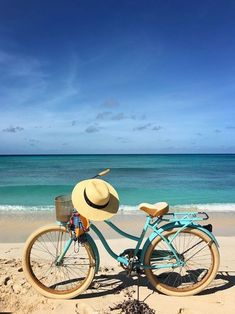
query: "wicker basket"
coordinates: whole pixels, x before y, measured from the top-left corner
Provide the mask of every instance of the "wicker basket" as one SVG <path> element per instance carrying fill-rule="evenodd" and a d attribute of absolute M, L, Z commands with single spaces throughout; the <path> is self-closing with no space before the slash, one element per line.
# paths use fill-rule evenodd
<path fill-rule="evenodd" d="M 55 198 L 56 217 L 57 221 L 64 222 L 66 222 L 65 223 L 69 221 L 72 214 L 73 208 L 74 208 L 72 203 L 71 196 L 69 195 L 60 195 Z"/>

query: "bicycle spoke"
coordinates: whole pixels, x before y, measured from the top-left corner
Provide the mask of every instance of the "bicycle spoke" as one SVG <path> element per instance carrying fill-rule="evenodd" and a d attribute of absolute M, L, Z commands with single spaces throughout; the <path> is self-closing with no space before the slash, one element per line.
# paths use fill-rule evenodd
<path fill-rule="evenodd" d="M 82 283 L 86 278 L 90 270 L 90 258 L 85 246 L 79 246 L 79 253 L 75 253 L 72 245 L 68 250 L 60 265 L 56 265 L 55 262 L 57 258 L 62 252 L 69 237 L 69 235 L 59 230 L 47 232 L 38 237 L 32 246 L 30 254 L 30 265 L 35 277 L 46 287 L 51 290 L 63 292 L 68 290 L 70 291 L 81 286 Z"/>
<path fill-rule="evenodd" d="M 206 243 L 208 244 L 204 244 L 206 245 L 204 246 L 190 257 L 186 259 L 188 260 L 184 261 L 186 262 L 196 255 L 197 253 L 201 252 L 204 248 L 210 244 L 210 242 Z"/>
<path fill-rule="evenodd" d="M 177 290 L 186 289 L 192 289 L 193 285 L 198 285 L 198 282 L 202 280 L 207 276 L 212 265 L 212 257 L 210 248 L 211 242 L 207 242 L 196 234 L 190 233 L 184 230 L 182 230 L 174 239 L 171 243 L 178 255 L 178 256 L 184 263 L 183 265 L 175 267 L 167 267 L 167 263 L 168 264 L 176 263 L 176 259 L 173 254 L 164 254 L 164 252 L 170 251 L 168 245 L 161 238 L 153 249 L 151 255 L 151 261 L 150 265 L 153 266 L 165 265 L 166 267 L 152 269 L 151 272 L 155 275 L 158 282 Z M 174 233 L 168 236 L 168 241 L 174 237 Z"/>

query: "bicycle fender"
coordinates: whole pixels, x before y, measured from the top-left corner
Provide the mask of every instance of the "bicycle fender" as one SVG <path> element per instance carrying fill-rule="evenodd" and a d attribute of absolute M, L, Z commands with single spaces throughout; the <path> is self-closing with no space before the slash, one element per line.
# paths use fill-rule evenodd
<path fill-rule="evenodd" d="M 95 257 L 96 263 L 95 272 L 98 273 L 100 262 L 100 258 L 99 254 L 98 249 L 95 242 L 91 236 L 87 233 L 86 234 L 86 240 L 90 245 L 93 251 Z"/>
<path fill-rule="evenodd" d="M 147 240 L 145 242 L 142 250 L 140 259 L 141 263 L 144 263 L 144 258 L 149 245 L 150 245 L 153 240 L 158 236 L 159 236 L 165 231 L 171 230 L 172 229 L 176 227 L 182 227 L 185 225 L 178 222 L 172 222 L 165 225 L 158 229 L 158 233 L 156 232 L 151 233 Z M 190 224 L 185 227 L 187 228 L 192 228 L 197 229 L 207 234 L 212 240 L 216 245 L 218 248 L 219 246 L 219 245 L 214 235 L 202 226 L 200 225 Z"/>
<path fill-rule="evenodd" d="M 219 245 L 218 242 L 213 234 L 214 233 L 212 233 L 208 230 L 204 228 L 202 228 L 204 227 L 200 225 L 196 227 L 198 228 L 197 229 L 201 230 L 202 231 L 208 235 L 215 243 L 218 249 Z"/>

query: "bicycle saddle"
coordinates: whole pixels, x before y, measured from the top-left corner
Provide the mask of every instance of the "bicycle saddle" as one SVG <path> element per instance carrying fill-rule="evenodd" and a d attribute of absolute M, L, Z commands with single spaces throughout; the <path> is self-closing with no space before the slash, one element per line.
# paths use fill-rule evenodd
<path fill-rule="evenodd" d="M 163 215 L 167 213 L 169 209 L 169 205 L 165 202 L 157 202 L 159 203 L 152 204 L 146 203 L 142 203 L 139 205 L 139 209 L 147 213 L 149 216 L 154 217 L 158 217 Z"/>

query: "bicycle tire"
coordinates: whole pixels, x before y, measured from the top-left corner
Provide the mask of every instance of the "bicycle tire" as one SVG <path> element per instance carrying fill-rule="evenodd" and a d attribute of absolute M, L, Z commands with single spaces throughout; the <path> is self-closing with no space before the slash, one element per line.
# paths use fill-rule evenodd
<path fill-rule="evenodd" d="M 95 256 L 91 246 L 88 242 L 84 242 L 78 253 L 74 252 L 71 253 L 72 248 L 70 247 L 71 250 L 66 253 L 65 258 L 61 266 L 56 266 L 53 259 L 59 256 L 63 247 L 62 240 L 56 244 L 57 235 L 61 240 L 64 236 L 64 244 L 69 237 L 69 234 L 64 226 L 52 225 L 48 225 L 40 228 L 33 233 L 27 240 L 24 247 L 22 262 L 23 270 L 26 278 L 33 287 L 40 293 L 48 298 L 63 299 L 71 299 L 83 293 L 90 286 L 95 274 Z M 44 283 L 47 279 L 55 282 L 51 285 Z M 48 264 L 51 270 L 46 270 L 46 273 L 43 273 L 44 269 Z M 42 278 L 40 275 L 40 268 L 42 268 Z M 61 277 L 64 274 L 67 279 Z M 57 244 L 60 246 L 60 251 L 58 248 Z M 73 265 L 69 269 L 68 265 Z M 76 278 L 71 278 L 72 274 Z M 50 238 L 52 244 L 50 246 Z M 68 288 L 70 284 L 72 288 Z M 38 258 L 39 262 L 35 260 Z M 77 267 L 75 273 L 75 266 Z M 82 278 L 78 278 L 79 275 Z"/>
<path fill-rule="evenodd" d="M 144 270 L 147 278 L 153 287 L 164 294 L 172 296 L 188 296 L 197 294 L 203 290 L 212 282 L 216 275 L 218 270 L 220 258 L 218 249 L 214 241 L 204 232 L 195 228 L 186 228 L 185 230 L 181 231 L 172 243 L 173 245 L 185 260 L 185 268 L 182 272 L 183 266 L 181 268 L 180 273 L 177 272 L 177 268 L 170 267 L 166 269 L 162 269 L 158 270 L 149 268 Z M 151 243 L 147 249 L 144 259 L 144 264 L 149 266 L 154 263 L 166 263 L 164 255 L 169 257 L 168 261 L 170 263 L 175 262 L 172 252 L 170 252 L 169 248 L 159 235 Z M 163 235 L 167 238 L 177 232 L 180 228 L 175 228 L 164 232 Z M 178 247 L 181 244 L 175 245 L 181 236 L 185 244 L 183 249 Z M 193 242 L 193 237 L 198 238 L 198 244 Z M 194 282 L 187 285 L 186 278 Z M 204 251 L 201 256 L 201 252 L 208 247 L 207 254 Z M 186 249 L 186 241 L 191 247 Z M 206 260 L 208 260 L 208 269 L 206 269 Z M 196 247 L 201 243 L 205 246 Z M 197 248 L 198 250 L 198 254 L 197 259 L 193 258 L 197 255 Z M 204 265 L 201 261 L 205 258 Z M 202 268 L 198 268 L 200 264 Z M 172 282 L 169 281 L 171 277 Z M 174 279 L 174 285 L 172 283 Z M 191 259 L 189 254 L 191 254 Z M 198 269 L 193 269 L 194 267 Z"/>

